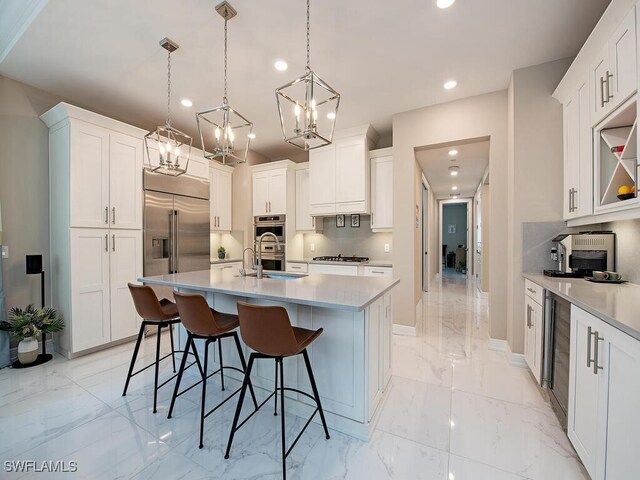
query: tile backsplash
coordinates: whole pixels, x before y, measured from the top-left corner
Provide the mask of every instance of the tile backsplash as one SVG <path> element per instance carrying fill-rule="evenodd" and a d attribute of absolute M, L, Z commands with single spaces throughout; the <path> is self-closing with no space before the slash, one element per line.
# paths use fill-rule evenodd
<path fill-rule="evenodd" d="M 335 255 L 339 254 L 350 255 L 366 256 L 374 260 L 392 260 L 392 233 L 372 233 L 370 223 L 370 216 L 360 216 L 360 228 L 351 228 L 350 215 L 345 215 L 345 226 L 339 229 L 336 225 L 336 216 L 325 217 L 323 221 L 323 231 L 319 233 L 312 233 L 304 234 L 303 250 L 305 259 L 318 256 Z M 389 245 L 389 252 L 384 252 L 385 244 Z M 315 251 L 310 251 L 313 244 Z"/>

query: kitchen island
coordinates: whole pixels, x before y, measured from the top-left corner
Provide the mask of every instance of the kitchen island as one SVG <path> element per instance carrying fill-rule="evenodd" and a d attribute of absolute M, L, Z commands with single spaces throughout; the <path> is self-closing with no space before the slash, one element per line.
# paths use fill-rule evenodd
<path fill-rule="evenodd" d="M 264 272 L 274 277 L 260 279 L 250 276 L 241 276 L 232 269 L 200 271 L 139 278 L 142 283 L 171 287 L 182 292 L 200 293 L 206 297 L 210 306 L 221 312 L 237 314 L 237 301 L 243 301 L 260 305 L 281 305 L 286 308 L 293 325 L 311 329 L 323 328 L 324 332 L 308 349 L 319 392 L 329 427 L 364 440 L 368 439 L 373 430 L 379 408 L 388 390 L 391 374 L 391 334 L 392 312 L 391 290 L 400 281 L 390 278 L 346 277 L 320 274 L 294 275 L 281 272 Z M 311 391 L 302 357 L 285 358 L 285 385 L 305 391 Z M 252 375 L 253 385 L 263 390 L 263 397 L 274 389 L 274 371 L 272 361 L 257 362 Z M 303 396 L 289 391 L 287 410 L 307 417 L 313 410 L 311 401 Z M 233 342 L 223 342 L 224 365 L 240 366 Z M 242 376 L 229 370 L 225 375 L 240 381 Z M 214 358 L 214 370 L 218 361 L 216 348 L 210 358 Z M 182 346 L 186 337 L 183 331 L 178 340 Z M 243 346 L 247 358 L 249 347 Z"/>

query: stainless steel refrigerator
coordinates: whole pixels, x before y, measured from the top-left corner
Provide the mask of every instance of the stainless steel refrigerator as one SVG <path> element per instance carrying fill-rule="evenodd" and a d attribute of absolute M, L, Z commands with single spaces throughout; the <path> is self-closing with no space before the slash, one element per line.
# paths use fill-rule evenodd
<path fill-rule="evenodd" d="M 210 230 L 209 181 L 183 176 L 173 177 L 144 170 L 144 275 L 148 276 L 210 269 Z"/>

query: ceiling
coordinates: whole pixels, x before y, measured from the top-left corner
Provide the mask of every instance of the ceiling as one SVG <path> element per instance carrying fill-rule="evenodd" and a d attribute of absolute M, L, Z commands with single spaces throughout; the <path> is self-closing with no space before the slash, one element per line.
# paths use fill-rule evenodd
<path fill-rule="evenodd" d="M 525 1 L 503 0 L 458 0 L 449 10 L 436 9 L 435 0 L 396 0 L 392 1 L 348 0 L 314 0 L 311 5 L 311 65 L 319 75 L 342 94 L 336 129 L 371 123 L 382 136 L 390 136 L 393 113 L 507 88 L 512 69 L 576 55 L 610 0 L 547 0 Z M 157 42 L 167 35 L 182 47 L 172 56 L 173 126 L 196 136 L 195 111 L 221 104 L 223 21 L 213 10 L 219 0 L 30 0 L 0 0 L 0 18 L 15 5 L 37 4 L 43 8 L 24 20 L 25 27 L 0 34 L 0 73 L 58 95 L 75 104 L 147 129 L 164 122 L 166 107 L 166 53 Z M 305 2 L 289 0 L 231 0 L 239 15 L 229 22 L 229 104 L 254 122 L 252 148 L 274 159 L 290 155 L 293 149 L 282 142 L 273 90 L 304 73 L 305 44 Z M 290 64 L 287 72 L 276 72 L 273 61 L 282 58 Z M 459 87 L 448 91 L 441 88 L 445 80 L 456 78 Z M 179 99 L 189 97 L 195 104 L 189 109 L 180 106 Z"/>
<path fill-rule="evenodd" d="M 489 163 L 489 140 L 446 144 L 416 151 L 416 158 L 425 175 L 434 194 L 437 199 L 451 199 L 450 194 L 455 193 L 459 194 L 461 198 L 469 198 L 474 196 L 475 192 L 483 177 Z M 451 176 L 449 168 L 454 165 L 459 167 L 457 176 Z M 459 152 L 454 156 L 450 156 L 449 152 L 454 149 Z M 452 190 L 451 186 L 458 186 L 457 190 Z"/>

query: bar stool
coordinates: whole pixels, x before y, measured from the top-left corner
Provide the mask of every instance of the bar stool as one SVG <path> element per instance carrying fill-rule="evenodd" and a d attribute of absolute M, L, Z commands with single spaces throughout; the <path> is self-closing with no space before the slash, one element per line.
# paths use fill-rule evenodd
<path fill-rule="evenodd" d="M 233 369 L 245 375 L 246 363 L 237 334 L 234 330 L 239 326 L 238 315 L 220 313 L 209 307 L 204 297 L 197 294 L 188 294 L 174 293 L 175 298 L 181 320 L 188 334 L 186 349 L 192 348 L 195 356 L 199 361 L 199 356 L 195 347 L 194 339 L 205 339 L 204 361 L 201 373 L 202 379 L 181 392 L 179 390 L 186 364 L 186 356 L 183 356 L 167 418 L 171 418 L 176 398 L 202 383 L 202 392 L 199 448 L 203 448 L 203 436 L 204 420 L 234 396 L 241 391 L 242 386 L 217 405 L 206 413 L 206 383 L 208 378 L 220 372 L 222 390 L 225 391 L 223 369 Z M 223 362 L 221 340 L 220 339 L 229 337 L 234 339 L 242 369 L 231 366 L 225 366 Z M 208 356 L 209 344 L 213 342 L 217 342 L 220 362 L 220 368 L 208 375 Z M 257 408 L 257 403 L 253 387 L 249 380 L 248 384 L 255 407 Z"/>
<path fill-rule="evenodd" d="M 126 396 L 129 383 L 132 377 L 155 365 L 154 392 L 154 400 L 153 413 L 157 413 L 157 391 L 178 375 L 174 375 L 158 386 L 159 366 L 160 362 L 170 356 L 172 357 L 173 367 L 173 372 L 176 373 L 175 354 L 173 335 L 173 325 L 180 322 L 176 305 L 167 299 L 159 300 L 151 287 L 146 285 L 137 285 L 129 283 L 128 285 L 137 313 L 143 320 L 141 324 L 122 395 Z M 146 326 L 154 326 L 158 328 L 157 335 L 155 361 L 134 373 L 133 371 Z M 170 330 L 171 352 L 160 359 L 161 334 L 163 329 L 168 327 Z M 185 352 L 183 359 L 187 356 Z"/>
<path fill-rule="evenodd" d="M 322 327 L 316 331 L 292 326 L 286 309 L 280 306 L 260 306 L 238 302 L 238 310 L 241 336 L 245 344 L 255 351 L 250 356 L 249 362 L 235 414 L 224 459 L 228 459 L 235 432 L 249 420 L 271 397 L 276 396 L 276 406 L 277 404 L 278 378 L 277 373 L 279 368 L 280 382 L 281 424 L 281 445 L 283 469 L 283 478 L 286 479 L 286 458 L 289 454 L 317 412 L 319 412 L 326 438 L 330 438 L 314 377 L 306 348 L 323 332 Z M 260 358 L 270 358 L 275 360 L 276 368 L 276 388 L 239 426 L 238 423 L 247 387 L 250 383 L 250 376 L 254 361 Z M 287 451 L 285 439 L 285 421 L 284 394 L 285 390 L 299 393 L 315 401 L 316 409 Z M 302 354 L 303 356 L 313 393 L 313 396 L 300 390 L 284 386 L 284 379 L 283 358 Z"/>

